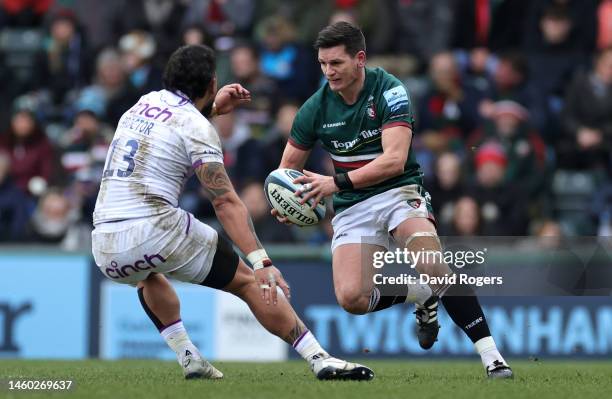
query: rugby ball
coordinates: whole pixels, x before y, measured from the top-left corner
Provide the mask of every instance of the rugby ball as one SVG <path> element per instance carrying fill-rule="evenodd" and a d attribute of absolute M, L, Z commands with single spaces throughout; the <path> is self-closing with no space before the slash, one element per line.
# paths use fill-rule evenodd
<path fill-rule="evenodd" d="M 318 203 L 314 209 L 311 209 L 313 198 L 304 204 L 300 204 L 300 198 L 294 194 L 297 190 L 302 188 L 302 184 L 294 184 L 293 180 L 304 175 L 300 172 L 292 169 L 277 169 L 270 173 L 265 181 L 264 188 L 265 195 L 270 206 L 277 210 L 281 215 L 287 217 L 289 221 L 300 226 L 308 226 L 317 224 L 324 218 L 326 209 L 324 200 Z"/>

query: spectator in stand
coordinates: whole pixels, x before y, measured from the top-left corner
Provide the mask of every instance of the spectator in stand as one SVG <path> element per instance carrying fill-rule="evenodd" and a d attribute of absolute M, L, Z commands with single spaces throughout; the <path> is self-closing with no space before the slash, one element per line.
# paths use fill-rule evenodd
<path fill-rule="evenodd" d="M 520 236 L 527 234 L 528 222 L 528 198 L 520 183 L 505 182 L 504 178 L 508 163 L 508 159 L 503 147 L 499 142 L 489 141 L 481 146 L 475 154 L 476 180 L 466 192 L 478 200 L 481 210 L 481 231 L 482 235 L 499 236 Z"/>
<path fill-rule="evenodd" d="M 450 48 L 451 37 L 453 25 L 453 15 L 451 7 L 452 0 L 440 0 L 436 1 L 424 0 L 416 0 L 410 1 L 397 0 L 390 2 L 391 12 L 391 24 L 383 23 L 381 25 L 390 25 L 393 30 L 392 51 L 401 54 L 407 53 L 422 60 L 428 60 L 433 56 Z M 379 24 L 385 20 L 377 20 Z M 368 46 L 368 54 L 371 52 Z"/>
<path fill-rule="evenodd" d="M 64 135 L 61 139 L 60 144 L 63 150 L 61 158 L 61 162 L 64 169 L 73 175 L 79 174 L 82 179 L 89 175 L 98 184 L 102 175 L 102 171 L 108 149 L 113 136 L 113 131 L 109 126 L 100 121 L 97 115 L 92 110 L 80 110 L 75 117 L 73 125 Z"/>
<path fill-rule="evenodd" d="M 285 225 L 280 226 L 273 216 L 271 216 L 268 204 L 264 195 L 264 188 L 262 182 L 250 182 L 240 192 L 240 197 L 247 208 L 252 219 L 255 230 L 260 240 L 264 243 L 291 243 L 296 241 L 290 227 Z"/>
<path fill-rule="evenodd" d="M 15 185 L 10 175 L 10 155 L 0 150 L 0 242 L 11 241 L 18 241 L 25 235 L 25 228 L 28 218 L 29 204 L 29 200 L 22 190 Z"/>
<path fill-rule="evenodd" d="M 83 89 L 79 94 L 75 103 L 76 109 L 88 109 L 93 111 L 97 114 L 103 116 L 103 119 L 113 126 L 117 123 L 122 114 L 138 100 L 139 95 L 136 89 L 127 78 L 127 72 L 122 62 L 120 55 L 113 49 L 109 48 L 100 53 L 96 61 L 96 77 L 93 84 Z"/>
<path fill-rule="evenodd" d="M 73 9 L 78 21 L 80 21 L 81 25 L 91 51 L 95 54 L 107 47 L 114 45 L 116 41 L 118 33 L 121 28 L 117 26 L 117 19 L 122 13 L 122 7 L 125 0 L 106 0 L 102 1 L 96 0 L 80 0 L 76 1 L 72 1 L 70 7 Z"/>
<path fill-rule="evenodd" d="M 161 59 L 166 60 L 175 49 L 181 38 L 182 27 L 179 22 L 183 19 L 186 9 L 185 1 L 167 0 L 124 0 L 120 2 L 117 15 L 115 17 L 116 39 L 127 32 L 138 31 L 145 31 L 152 36 Z"/>
<path fill-rule="evenodd" d="M 490 91 L 486 93 L 486 99 L 482 100 L 479 105 L 479 112 L 481 117 L 486 119 L 491 117 L 491 114 L 494 110 L 494 102 L 502 100 L 511 100 L 520 104 L 532 112 L 532 122 L 537 129 L 542 130 L 544 123 L 544 106 L 538 102 L 540 98 L 528 84 L 528 63 L 526 58 L 523 54 L 516 52 L 510 52 L 500 55 L 499 60 L 491 78 Z"/>
<path fill-rule="evenodd" d="M 296 24 L 299 41 L 308 44 L 313 43 L 316 39 L 318 32 L 327 25 L 340 21 L 350 22 L 361 27 L 364 33 L 368 55 L 387 53 L 391 48 L 395 28 L 393 2 L 389 1 L 331 0 L 296 0 L 289 2 L 277 2 L 276 6 L 267 14 L 261 12 L 261 16 L 276 13 L 289 16 Z M 394 44 L 402 40 L 393 40 Z M 397 3 L 407 3 L 401 0 Z M 408 15 L 404 12 L 403 16 Z"/>
<path fill-rule="evenodd" d="M 519 47 L 522 33 L 524 29 L 523 23 L 526 9 L 530 0 L 454 0 L 452 11 L 454 19 L 452 38 L 452 48 L 471 49 L 477 47 L 486 47 L 496 52 L 513 50 Z"/>
<path fill-rule="evenodd" d="M 508 100 L 504 100 L 495 103 L 491 118 L 483 123 L 482 127 L 474 132 L 468 141 L 468 148 L 477 148 L 484 143 L 493 140 L 501 144 L 507 157 L 507 164 L 504 181 L 514 183 L 521 183 L 532 198 L 543 192 L 545 165 L 545 146 L 543 141 L 537 133 L 529 124 L 529 112 L 518 103 Z"/>
<path fill-rule="evenodd" d="M 143 31 L 133 31 L 121 37 L 119 41 L 119 48 L 121 52 L 122 61 L 127 70 L 130 82 L 136 89 L 140 95 L 153 91 L 162 89 L 162 70 L 152 61 L 156 51 L 156 43 L 153 37 L 150 33 Z"/>
<path fill-rule="evenodd" d="M 462 85 L 458 68 L 454 57 L 451 52 L 438 53 L 431 59 L 429 73 L 431 84 L 427 93 L 421 103 L 419 115 L 419 129 L 424 132 L 422 136 L 426 146 L 432 151 L 437 152 L 452 148 L 462 148 L 464 138 L 475 128 L 478 116 L 478 106 L 481 96 L 475 89 Z"/>
<path fill-rule="evenodd" d="M 90 241 L 91 232 L 91 228 L 79 222 L 80 215 L 77 208 L 74 207 L 58 188 L 51 188 L 42 195 L 34 212 L 27 226 L 26 231 L 27 239 L 31 242 L 59 244 L 62 249 L 69 250 L 81 249 L 86 248 Z"/>
<path fill-rule="evenodd" d="M 255 46 L 245 42 L 237 45 L 231 50 L 230 57 L 231 72 L 235 81 L 241 84 L 251 92 L 252 100 L 251 102 L 238 106 L 234 111 L 234 115 L 242 123 L 249 124 L 253 130 L 253 137 L 262 137 L 272 121 L 273 110 L 276 108 L 276 103 L 278 95 L 278 90 L 276 82 L 262 74 L 259 63 L 260 59 L 258 52 Z"/>
<path fill-rule="evenodd" d="M 448 227 L 442 227 L 446 224 L 441 224 L 444 234 L 450 236 L 461 236 L 468 237 L 481 235 L 481 210 L 479 205 L 475 198 L 470 196 L 463 196 L 458 198 L 454 205 L 451 223 Z"/>
<path fill-rule="evenodd" d="M 576 52 L 587 54 L 591 53 L 595 50 L 597 30 L 597 0 L 531 0 L 524 6 L 527 13 L 525 22 L 523 42 L 526 49 L 535 50 L 541 49 L 545 44 L 545 39 L 542 34 L 542 16 L 554 8 L 563 8 L 569 20 L 570 30 L 567 46 Z"/>
<path fill-rule="evenodd" d="M 566 86 L 576 69 L 586 65 L 590 59 L 584 49 L 576 49 L 573 40 L 574 27 L 567 6 L 553 5 L 545 9 L 539 22 L 540 30 L 540 35 L 537 39 L 531 38 L 524 46 L 528 57 L 530 74 L 530 85 L 539 97 L 538 103 L 543 105 L 545 125 L 543 135 L 552 141 L 558 138 L 557 133 L 560 128 L 558 121 L 558 117 L 561 111 Z"/>
<path fill-rule="evenodd" d="M 233 112 L 215 117 L 213 121 L 222 143 L 224 161 L 224 165 L 233 184 L 239 190 L 247 184 L 253 181 L 263 181 L 263 168 L 261 147 L 258 141 L 252 137 L 250 127 L 235 118 Z"/>
<path fill-rule="evenodd" d="M 310 96 L 316 88 L 320 77 L 320 70 L 314 62 L 311 52 L 295 42 L 296 34 L 294 25 L 287 19 L 279 15 L 275 15 L 265 19 L 262 23 L 263 38 L 262 39 L 263 49 L 261 53 L 261 67 L 263 74 L 269 77 L 277 82 L 281 96 L 285 98 L 295 98 L 303 101 Z"/>
<path fill-rule="evenodd" d="M 212 38 L 206 31 L 206 30 L 202 25 L 198 24 L 188 25 L 183 31 L 182 34 L 182 44 L 189 45 L 206 45 L 213 48 Z"/>
<path fill-rule="evenodd" d="M 223 36 L 235 37 L 236 36 L 247 36 L 251 31 L 257 3 L 253 0 L 192 0 L 187 10 L 184 15 L 182 26 L 186 27 L 194 24 L 198 24 L 206 28 L 206 33 L 212 37 L 217 38 Z"/>
<path fill-rule="evenodd" d="M 0 136 L 0 149 L 10 154 L 11 162 L 11 176 L 18 188 L 35 196 L 40 194 L 39 190 L 44 190 L 54 175 L 55 153 L 44 132 L 37 122 L 33 113 L 27 110 L 20 110 L 13 115 L 8 131 Z"/>
<path fill-rule="evenodd" d="M 267 134 L 263 142 L 261 152 L 266 155 L 260 160 L 263 164 L 263 169 L 262 180 L 279 165 L 290 134 L 292 125 L 300 105 L 295 101 L 285 100 L 280 105 L 276 114 L 274 125 Z M 306 162 L 305 169 L 311 171 L 318 173 L 326 173 L 333 174 L 333 166 L 326 169 L 326 164 L 325 160 L 330 160 L 329 156 L 317 145 L 312 150 L 311 154 Z"/>
<path fill-rule="evenodd" d="M 559 141 L 557 149 L 559 164 L 562 168 L 573 169 L 591 169 L 595 168 L 612 171 L 610 167 L 610 152 L 612 148 L 612 46 L 600 51 L 596 59 L 594 69 L 590 72 L 585 74 L 581 73 L 577 75 L 568 89 L 564 109 L 561 115 L 562 125 L 566 136 Z"/>
<path fill-rule="evenodd" d="M 462 182 L 462 167 L 461 160 L 457 154 L 453 152 L 444 152 L 438 156 L 435 165 L 434 172 L 429 178 L 426 187 L 431 196 L 431 201 L 437 221 L 442 225 L 450 225 L 453 218 L 453 212 L 456 201 L 464 194 L 464 188 Z"/>
<path fill-rule="evenodd" d="M 49 28 L 49 36 L 45 50 L 39 55 L 39 78 L 50 92 L 52 104 L 63 105 L 66 94 L 72 89 L 77 89 L 86 85 L 91 75 L 90 58 L 84 36 L 80 33 L 78 23 L 73 12 L 67 9 L 61 9 L 53 13 Z"/>
<path fill-rule="evenodd" d="M 0 29 L 5 26 L 18 27 L 37 27 L 42 25 L 45 15 L 54 3 L 54 0 L 4 0 L 0 2 Z"/>

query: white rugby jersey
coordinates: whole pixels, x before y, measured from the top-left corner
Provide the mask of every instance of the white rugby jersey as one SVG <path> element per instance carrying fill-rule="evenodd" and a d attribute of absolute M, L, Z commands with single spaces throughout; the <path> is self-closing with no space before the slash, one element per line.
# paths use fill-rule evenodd
<path fill-rule="evenodd" d="M 141 97 L 137 104 L 123 114 L 119 122 L 107 156 L 100 189 L 93 216 L 94 225 L 106 222 L 151 216 L 163 213 L 170 207 L 178 207 L 178 199 L 184 184 L 195 168 L 206 162 L 223 162 L 223 158 L 220 138 L 212 125 L 195 107 L 187 97 L 165 90 L 150 93 Z"/>

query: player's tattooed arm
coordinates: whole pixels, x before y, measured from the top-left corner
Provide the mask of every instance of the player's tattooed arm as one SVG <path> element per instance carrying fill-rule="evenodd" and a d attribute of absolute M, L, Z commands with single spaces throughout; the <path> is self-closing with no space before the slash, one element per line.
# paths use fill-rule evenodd
<path fill-rule="evenodd" d="M 247 223 L 249 227 L 249 229 L 254 236 L 257 242 L 258 249 L 262 249 L 264 248 L 257 235 L 255 231 L 254 225 L 252 219 L 248 213 L 247 215 Z"/>
<path fill-rule="evenodd" d="M 195 172 L 198 177 L 207 196 L 211 201 L 217 215 L 219 221 L 230 238 L 241 251 L 246 254 L 263 247 L 257 236 L 250 216 L 248 210 L 235 191 L 225 169 L 223 164 L 218 162 L 211 162 L 200 165 Z"/>
<path fill-rule="evenodd" d="M 213 201 L 217 198 L 223 195 L 233 191 L 233 187 L 225 169 L 222 163 L 215 162 L 205 163 L 196 169 L 196 173 L 203 186 L 203 187 L 206 192 L 208 197 Z"/>
<path fill-rule="evenodd" d="M 298 338 L 306 331 L 306 327 L 305 326 L 297 316 L 294 316 L 295 320 L 294 326 L 293 327 L 289 333 L 283 337 L 284 341 L 290 344 L 291 345 L 293 345 Z"/>

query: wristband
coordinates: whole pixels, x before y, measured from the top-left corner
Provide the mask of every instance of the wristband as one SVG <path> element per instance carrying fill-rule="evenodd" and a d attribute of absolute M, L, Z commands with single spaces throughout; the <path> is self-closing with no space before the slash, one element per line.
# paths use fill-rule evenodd
<path fill-rule="evenodd" d="M 252 264 L 254 270 L 258 270 L 265 267 L 272 266 L 272 263 L 265 250 L 263 249 L 259 249 L 249 253 L 247 256 L 247 260 Z"/>
<path fill-rule="evenodd" d="M 351 190 L 354 188 L 353 184 L 348 175 L 348 173 L 339 173 L 341 174 L 336 174 L 334 177 L 334 181 L 337 187 L 341 190 Z"/>

